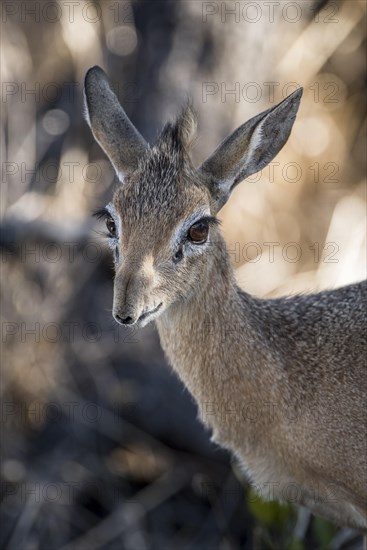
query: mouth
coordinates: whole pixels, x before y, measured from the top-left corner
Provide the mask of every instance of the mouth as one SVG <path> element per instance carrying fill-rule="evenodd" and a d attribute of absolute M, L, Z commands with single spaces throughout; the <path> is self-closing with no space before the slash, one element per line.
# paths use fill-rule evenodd
<path fill-rule="evenodd" d="M 160 308 L 162 307 L 163 303 L 159 303 L 158 306 L 151 310 L 143 313 L 140 316 L 138 319 L 138 323 L 142 322 L 150 316 L 154 314 L 159 311 Z"/>

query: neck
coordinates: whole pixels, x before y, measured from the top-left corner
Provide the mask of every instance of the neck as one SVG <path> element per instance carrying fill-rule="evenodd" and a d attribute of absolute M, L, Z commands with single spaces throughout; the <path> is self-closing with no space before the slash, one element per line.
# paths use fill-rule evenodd
<path fill-rule="evenodd" d="M 219 251 L 207 267 L 204 279 L 207 283 L 201 287 L 195 295 L 187 301 L 173 305 L 156 320 L 162 346 L 172 367 L 195 398 L 203 415 L 209 403 L 224 406 L 224 401 L 231 402 L 237 399 L 242 403 L 245 399 L 253 400 L 259 390 L 258 379 L 254 370 L 254 349 L 258 348 L 254 342 L 256 335 L 249 322 L 251 309 L 255 300 L 247 295 L 241 295 L 236 284 L 229 257 L 223 241 Z"/>

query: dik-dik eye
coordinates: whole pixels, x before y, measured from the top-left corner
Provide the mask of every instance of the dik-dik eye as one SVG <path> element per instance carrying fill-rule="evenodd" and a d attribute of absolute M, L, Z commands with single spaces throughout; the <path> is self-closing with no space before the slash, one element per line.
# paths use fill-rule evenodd
<path fill-rule="evenodd" d="M 106 224 L 107 229 L 109 233 L 109 236 L 114 237 L 116 236 L 116 225 L 113 219 L 114 218 L 108 217 L 105 222 Z"/>
<path fill-rule="evenodd" d="M 195 244 L 204 244 L 207 239 L 209 231 L 209 225 L 208 220 L 200 220 L 191 226 L 188 232 L 188 236 L 189 240 Z"/>

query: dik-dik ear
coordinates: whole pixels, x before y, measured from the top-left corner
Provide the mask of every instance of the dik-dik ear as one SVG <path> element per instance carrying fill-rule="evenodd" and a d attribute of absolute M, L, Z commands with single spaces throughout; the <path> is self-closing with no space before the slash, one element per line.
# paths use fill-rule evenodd
<path fill-rule="evenodd" d="M 138 160 L 144 153 L 148 147 L 144 139 L 136 129 L 127 116 L 111 87 L 105 72 L 99 67 L 95 65 L 86 74 L 84 91 L 87 120 L 95 138 L 110 159 L 120 179 L 137 167 Z"/>
<path fill-rule="evenodd" d="M 254 117 L 242 125 L 224 140 L 214 152 L 198 169 L 201 176 L 204 180 L 216 202 L 217 211 L 225 204 L 233 188 L 245 178 L 259 171 L 271 162 L 287 141 L 298 110 L 303 89 L 299 89 L 275 106 Z"/>

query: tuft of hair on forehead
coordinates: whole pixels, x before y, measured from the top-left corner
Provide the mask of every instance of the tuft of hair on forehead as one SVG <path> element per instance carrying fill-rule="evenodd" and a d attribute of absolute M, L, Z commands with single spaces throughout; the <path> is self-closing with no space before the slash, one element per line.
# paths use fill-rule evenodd
<path fill-rule="evenodd" d="M 180 140 L 185 150 L 188 150 L 192 145 L 196 137 L 197 123 L 197 116 L 193 108 L 190 100 L 188 100 L 181 112 L 176 121 L 176 125 L 179 137 Z"/>
<path fill-rule="evenodd" d="M 182 150 L 188 152 L 194 141 L 196 136 L 197 122 L 197 116 L 192 106 L 191 101 L 187 101 L 181 112 L 174 123 L 170 122 L 165 125 L 159 139 L 159 143 L 171 147 L 177 151 Z"/>

